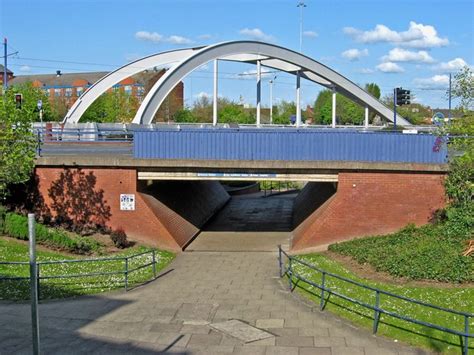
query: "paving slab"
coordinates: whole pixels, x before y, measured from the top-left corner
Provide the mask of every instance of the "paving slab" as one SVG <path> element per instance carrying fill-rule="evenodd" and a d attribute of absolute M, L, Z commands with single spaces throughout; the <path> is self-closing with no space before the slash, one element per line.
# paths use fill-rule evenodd
<path fill-rule="evenodd" d="M 211 323 L 210 327 L 229 336 L 236 338 L 240 340 L 244 343 L 249 343 L 268 338 L 272 338 L 275 336 L 272 334 L 252 326 L 246 323 L 236 319 L 232 319 L 224 322 L 215 323 Z"/>

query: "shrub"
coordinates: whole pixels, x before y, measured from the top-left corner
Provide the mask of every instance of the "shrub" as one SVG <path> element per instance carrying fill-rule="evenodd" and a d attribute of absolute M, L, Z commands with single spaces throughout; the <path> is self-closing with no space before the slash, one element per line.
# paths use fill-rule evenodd
<path fill-rule="evenodd" d="M 100 245 L 99 243 L 89 238 L 81 237 L 73 238 L 64 231 L 59 229 L 49 228 L 36 222 L 35 229 L 36 239 L 38 243 L 47 246 L 60 249 L 79 254 L 85 254 L 99 249 Z M 28 240 L 29 236 L 28 231 L 28 218 L 14 213 L 6 213 L 5 217 L 4 232 L 9 236 L 17 239 Z"/>
<path fill-rule="evenodd" d="M 123 228 L 119 227 L 111 233 L 110 237 L 116 247 L 122 249 L 127 247 L 128 245 L 127 236 Z"/>

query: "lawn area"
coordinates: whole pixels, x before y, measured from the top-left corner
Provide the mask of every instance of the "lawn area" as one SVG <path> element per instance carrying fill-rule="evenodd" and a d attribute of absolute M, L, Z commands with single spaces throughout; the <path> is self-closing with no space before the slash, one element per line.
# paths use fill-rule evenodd
<path fill-rule="evenodd" d="M 119 274 L 61 279 L 46 279 L 40 281 L 40 299 L 52 299 L 98 293 L 124 287 L 124 274 Z M 122 272 L 125 268 L 125 260 L 112 260 L 101 262 L 90 262 L 55 264 L 44 264 L 40 266 L 40 276 L 66 275 L 105 272 Z M 0 262 L 7 261 L 29 261 L 28 243 L 5 237 L 0 237 Z M 0 300 L 24 300 L 29 298 L 29 280 L 0 280 Z M 92 258 L 51 251 L 43 247 L 37 250 L 37 262 L 46 261 L 81 259 Z M 151 265 L 129 273 L 128 283 L 130 288 L 136 286 L 152 279 L 154 274 Z M 0 277 L 29 277 L 29 265 L 0 265 Z M 171 252 L 156 250 L 156 271 L 158 272 L 171 262 L 174 256 Z M 152 262 L 152 252 L 129 259 L 128 264 L 130 270 Z M 123 257 L 130 256 L 152 250 L 141 246 L 129 248 L 123 251 L 109 255 L 99 257 Z"/>
<path fill-rule="evenodd" d="M 413 280 L 432 280 L 445 282 L 458 283 L 474 282 L 474 257 L 462 255 L 469 239 L 474 238 L 471 224 L 465 223 L 448 223 L 433 225 L 429 224 L 421 227 L 409 226 L 395 233 L 388 235 L 362 238 L 335 244 L 329 246 L 329 250 L 342 255 L 349 256 L 360 264 L 368 264 L 378 271 L 386 272 L 395 277 L 402 277 Z"/>
<path fill-rule="evenodd" d="M 339 263 L 321 254 L 307 254 L 298 258 L 321 269 L 364 284 L 400 295 L 436 305 L 460 311 L 474 312 L 474 287 L 446 286 L 439 287 L 433 286 L 426 287 L 422 286 L 399 285 L 385 282 L 375 282 L 358 276 L 348 270 Z M 438 352 L 458 354 L 461 352 L 459 337 L 397 319 L 386 315 L 382 315 L 378 329 L 378 333 L 416 346 L 420 346 Z M 410 303 L 381 294 L 380 301 L 380 307 L 384 309 L 414 318 L 458 330 L 464 332 L 464 317 L 450 314 Z M 374 316 L 374 311 L 332 295 L 328 300 L 325 309 L 350 320 L 357 325 L 372 329 Z M 326 275 L 326 286 L 337 292 L 369 304 L 375 304 L 375 292 L 356 286 Z M 295 273 L 317 284 L 321 284 L 322 278 L 320 273 L 296 262 L 293 262 Z M 296 289 L 303 295 L 309 298 L 319 305 L 320 299 L 320 290 L 299 280 Z M 471 333 L 474 333 L 474 319 L 471 317 L 469 324 Z M 470 352 L 474 352 L 474 340 L 470 338 Z"/>

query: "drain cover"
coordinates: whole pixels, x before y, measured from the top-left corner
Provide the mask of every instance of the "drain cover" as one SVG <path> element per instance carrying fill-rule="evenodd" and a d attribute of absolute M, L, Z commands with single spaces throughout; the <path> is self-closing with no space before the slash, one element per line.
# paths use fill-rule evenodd
<path fill-rule="evenodd" d="M 254 342 L 255 341 L 273 337 L 275 336 L 272 334 L 252 326 L 242 321 L 233 319 L 223 322 L 209 324 L 212 328 L 223 333 L 238 339 L 246 343 Z"/>

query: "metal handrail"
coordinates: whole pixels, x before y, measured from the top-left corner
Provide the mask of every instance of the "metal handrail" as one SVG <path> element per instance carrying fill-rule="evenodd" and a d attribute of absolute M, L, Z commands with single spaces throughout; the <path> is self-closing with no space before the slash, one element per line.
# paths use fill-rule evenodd
<path fill-rule="evenodd" d="M 473 313 L 459 311 L 431 304 L 370 286 L 324 270 L 288 254 L 279 246 L 279 254 L 278 258 L 280 277 L 287 275 L 289 279 L 289 283 L 290 293 L 293 289 L 293 277 L 321 290 L 320 301 L 320 309 L 324 310 L 326 304 L 325 293 L 332 294 L 353 303 L 374 310 L 373 334 L 377 332 L 381 315 L 383 314 L 409 322 L 459 336 L 461 340 L 462 355 L 468 355 L 469 339 L 474 337 L 474 333 L 469 333 L 469 319 L 474 318 Z M 464 317 L 464 331 L 449 328 L 433 323 L 427 322 L 401 314 L 384 309 L 380 305 L 380 295 L 382 294 L 411 303 Z M 375 292 L 375 305 L 370 304 L 345 295 L 326 286 L 326 277 L 328 276 L 374 292 Z M 321 284 L 316 283 L 298 274 L 294 269 L 294 263 L 298 263 L 313 270 L 322 274 Z M 288 267 L 285 267 L 283 260 L 284 255 L 288 260 Z"/>
<path fill-rule="evenodd" d="M 41 261 L 37 262 L 38 270 L 37 278 L 38 282 L 38 289 L 40 288 L 40 280 L 55 279 L 62 279 L 113 275 L 124 275 L 124 287 L 127 292 L 128 288 L 128 276 L 132 273 L 147 267 L 152 266 L 154 280 L 156 277 L 156 270 L 157 258 L 155 249 L 137 253 L 129 256 L 119 257 L 93 258 L 83 259 L 59 260 Z M 63 264 L 97 262 L 108 262 L 111 261 L 124 261 L 124 269 L 119 271 L 83 273 L 75 274 L 51 275 L 41 275 L 40 268 L 41 265 Z M 148 254 L 152 255 L 152 261 L 134 268 L 129 268 L 129 260 Z M 29 280 L 30 276 L 24 277 L 18 277 L 0 276 L 0 281 L 9 280 L 9 281 L 16 280 Z M 0 261 L 0 265 L 29 265 L 29 262 L 24 262 L 14 261 L 10 262 Z M 38 290 L 38 295 L 40 294 Z"/>

